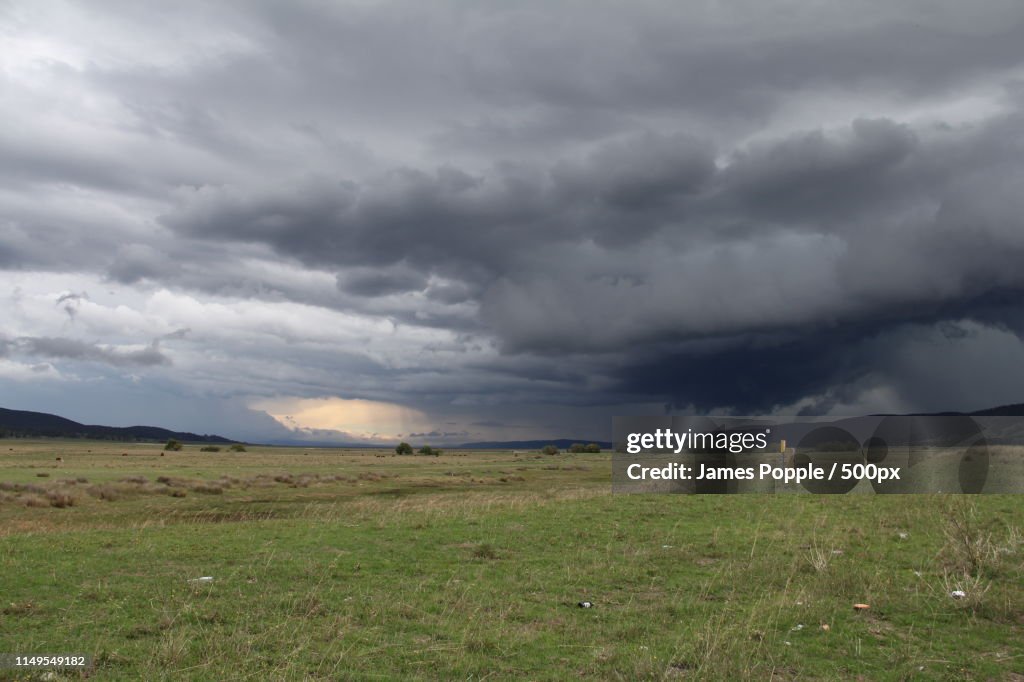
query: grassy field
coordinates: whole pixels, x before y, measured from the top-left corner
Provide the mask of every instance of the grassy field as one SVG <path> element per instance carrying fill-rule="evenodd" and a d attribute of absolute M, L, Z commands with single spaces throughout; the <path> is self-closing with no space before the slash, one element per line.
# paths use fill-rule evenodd
<path fill-rule="evenodd" d="M 687 496 L 610 494 L 610 455 L 514 456 L 511 452 L 447 453 L 437 458 L 351 451 L 253 448 L 243 453 L 202 453 L 196 445 L 163 455 L 157 445 L 0 440 L 0 653 L 87 653 L 96 661 L 90 678 L 136 680 L 545 679 L 1024 679 L 1024 498 L 1008 496 Z M 43 674 L 0 670 L 0 679 L 44 679 Z M 44 678 L 79 678 L 78 672 Z"/>

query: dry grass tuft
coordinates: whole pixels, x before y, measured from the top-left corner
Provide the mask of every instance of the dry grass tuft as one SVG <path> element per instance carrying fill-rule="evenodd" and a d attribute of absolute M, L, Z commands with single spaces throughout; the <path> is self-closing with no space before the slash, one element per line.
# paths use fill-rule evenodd
<path fill-rule="evenodd" d="M 832 561 L 836 554 L 833 548 L 826 548 L 815 541 L 808 551 L 807 562 L 815 573 L 823 573 L 827 571 Z"/>
<path fill-rule="evenodd" d="M 50 507 L 50 502 L 43 495 L 32 493 L 24 494 L 18 496 L 16 500 L 18 503 L 26 507 L 37 507 L 35 508 Z"/>
<path fill-rule="evenodd" d="M 983 529 L 978 522 L 978 514 L 976 504 L 964 496 L 951 497 L 945 512 L 943 531 L 945 542 L 941 554 L 953 572 L 978 576 L 993 571 L 1000 558 L 1000 549 L 993 539 L 992 533 Z"/>
<path fill-rule="evenodd" d="M 93 485 L 88 488 L 87 493 L 91 496 L 106 501 L 114 501 L 120 498 L 120 493 L 113 485 Z"/>
<path fill-rule="evenodd" d="M 61 490 L 52 490 L 47 493 L 47 498 L 51 507 L 60 508 L 73 507 L 77 500 L 69 493 Z"/>
<path fill-rule="evenodd" d="M 473 557 L 479 559 L 491 560 L 498 559 L 499 555 L 495 547 L 489 543 L 482 543 L 474 547 L 472 554 Z"/>
<path fill-rule="evenodd" d="M 952 599 L 962 608 L 975 609 L 982 605 L 985 597 L 991 587 L 991 581 L 985 579 L 978 575 L 972 575 L 967 573 L 953 574 L 946 572 L 942 577 L 942 589 L 945 595 Z"/>
<path fill-rule="evenodd" d="M 0 482 L 0 491 L 33 493 L 35 494 L 42 495 L 46 493 L 45 489 L 40 486 L 32 484 L 25 484 L 4 482 Z"/>

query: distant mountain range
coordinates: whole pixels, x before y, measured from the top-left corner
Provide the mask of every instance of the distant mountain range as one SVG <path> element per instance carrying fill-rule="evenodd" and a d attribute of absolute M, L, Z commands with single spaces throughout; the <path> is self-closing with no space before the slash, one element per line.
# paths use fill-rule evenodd
<path fill-rule="evenodd" d="M 0 408 L 0 437 L 40 437 L 73 438 L 134 442 L 135 441 L 165 441 L 172 438 L 184 442 L 231 443 L 236 442 L 217 435 L 205 434 L 201 435 L 188 432 L 177 432 L 162 428 L 149 426 L 114 427 L 95 425 L 85 425 L 53 414 Z"/>
<path fill-rule="evenodd" d="M 114 427 L 98 425 L 85 425 L 53 414 L 0 408 L 0 437 L 39 437 L 74 438 L 119 441 L 164 441 L 173 438 L 183 442 L 224 443 L 238 442 L 218 435 L 171 431 L 163 428 L 148 426 Z M 603 449 L 612 449 L 612 442 L 587 439 L 545 439 L 540 440 L 486 441 L 466 443 L 441 448 L 488 450 L 511 449 L 534 450 L 550 444 L 565 450 L 575 443 L 588 443 L 595 442 Z M 908 415 L 906 416 L 1024 416 L 1024 403 L 994 407 L 972 412 L 946 412 Z M 276 444 L 297 447 L 335 447 L 378 448 L 387 446 L 365 444 L 311 443 L 282 441 Z"/>
<path fill-rule="evenodd" d="M 905 415 L 908 416 L 974 416 L 985 417 L 1024 416 L 1024 403 L 1005 405 L 966 413 L 960 412 L 948 412 Z"/>
<path fill-rule="evenodd" d="M 0 437 L 57 438 L 72 438 L 119 441 L 151 441 L 162 442 L 172 438 L 183 442 L 228 443 L 238 442 L 218 435 L 171 431 L 163 428 L 150 426 L 114 427 L 98 425 L 87 425 L 55 415 L 47 413 L 0 408 Z M 586 443 L 596 442 L 604 449 L 610 449 L 612 443 L 587 439 L 553 439 L 547 440 L 478 442 L 445 447 L 452 449 L 539 449 L 548 444 L 564 449 L 575 443 Z M 391 448 L 380 444 L 363 444 L 320 442 L 279 441 L 272 444 L 293 447 L 304 447 Z"/>

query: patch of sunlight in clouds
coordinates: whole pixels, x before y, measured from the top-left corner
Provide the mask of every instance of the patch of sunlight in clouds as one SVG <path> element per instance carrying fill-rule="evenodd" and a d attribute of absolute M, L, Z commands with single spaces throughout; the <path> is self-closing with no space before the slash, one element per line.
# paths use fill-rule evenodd
<path fill-rule="evenodd" d="M 346 399 L 338 397 L 315 398 L 278 397 L 255 401 L 248 406 L 253 409 L 265 411 L 281 424 L 292 430 L 320 430 L 339 431 L 354 437 L 366 439 L 395 439 L 411 432 L 431 430 L 433 426 L 426 414 L 418 410 L 393 403 L 359 399 Z"/>

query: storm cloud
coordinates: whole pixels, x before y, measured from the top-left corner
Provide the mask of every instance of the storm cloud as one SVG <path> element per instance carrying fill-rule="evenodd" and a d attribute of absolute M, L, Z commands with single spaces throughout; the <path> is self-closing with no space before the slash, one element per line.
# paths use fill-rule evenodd
<path fill-rule="evenodd" d="M 105 347 L 70 338 L 48 337 L 27 337 L 16 340 L 13 345 L 20 351 L 28 355 L 52 359 L 65 359 L 105 363 L 119 367 L 165 365 L 170 363 L 170 359 L 160 351 L 158 343 L 155 342 L 141 349 L 122 349 Z"/>
<path fill-rule="evenodd" d="M 607 437 L 609 414 L 668 409 L 731 412 L 971 409 L 1016 400 L 1003 381 L 1016 370 L 991 362 L 992 352 L 1014 358 L 1021 343 L 1024 246 L 1024 9 L 1017 3 L 808 3 L 774 3 L 411 3 L 180 3 L 170 6 L 9 3 L 1 9 L 5 98 L 0 99 L 0 278 L 9 314 L 0 397 L 23 389 L 33 357 L 53 363 L 46 381 L 160 386 L 183 402 L 195 397 L 239 408 L 268 399 L 338 398 L 408 406 L 434 421 L 409 433 L 474 440 L 516 433 Z M 924 355 L 943 369 L 925 381 L 916 358 Z M 265 420 L 237 417 L 238 428 L 268 433 Z M 974 376 L 973 390 L 958 391 L 953 377 Z"/>

